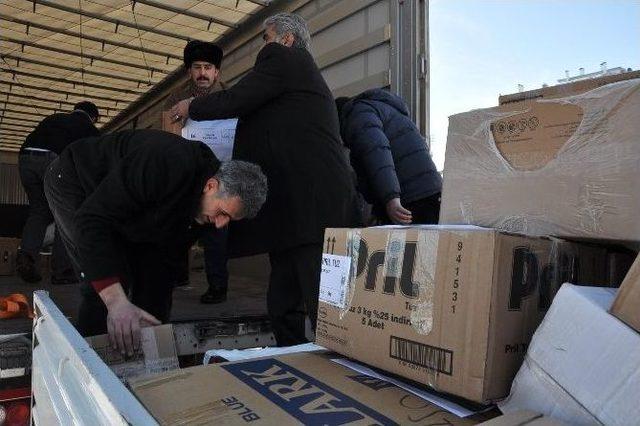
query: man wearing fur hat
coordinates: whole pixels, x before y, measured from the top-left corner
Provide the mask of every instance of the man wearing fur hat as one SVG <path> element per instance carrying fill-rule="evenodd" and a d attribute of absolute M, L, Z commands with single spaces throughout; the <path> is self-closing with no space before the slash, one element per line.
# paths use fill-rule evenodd
<path fill-rule="evenodd" d="M 225 84 L 219 80 L 219 76 L 223 52 L 217 44 L 194 40 L 187 43 L 185 47 L 183 56 L 185 69 L 189 77 L 187 86 L 171 94 L 165 102 L 165 110 L 170 109 L 173 105 L 182 100 L 202 96 L 222 90 L 226 88 Z M 226 300 L 228 281 L 226 244 L 227 238 L 227 227 L 219 228 L 214 228 L 203 234 L 200 240 L 204 247 L 205 268 L 208 284 L 208 289 L 201 297 L 201 302 L 209 304 L 222 302 Z M 179 279 L 178 285 L 188 282 L 188 273 L 187 269 L 188 259 L 185 259 L 185 276 Z"/>

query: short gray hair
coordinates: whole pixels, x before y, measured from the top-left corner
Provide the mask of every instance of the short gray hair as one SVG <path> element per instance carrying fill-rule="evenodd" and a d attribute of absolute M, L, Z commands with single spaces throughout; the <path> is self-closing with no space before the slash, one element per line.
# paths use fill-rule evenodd
<path fill-rule="evenodd" d="M 278 37 L 282 37 L 287 33 L 291 33 L 294 37 L 294 42 L 292 47 L 305 49 L 310 51 L 310 34 L 305 20 L 297 14 L 283 12 L 271 16 L 265 20 L 263 25 L 265 29 L 271 26 L 273 26 L 275 32 Z"/>
<path fill-rule="evenodd" d="M 231 161 L 222 162 L 214 178 L 218 180 L 220 184 L 220 188 L 217 197 L 224 198 L 239 197 L 242 201 L 244 217 L 249 218 L 255 217 L 266 200 L 267 194 L 267 179 L 258 165 L 240 160 L 229 160 Z"/>

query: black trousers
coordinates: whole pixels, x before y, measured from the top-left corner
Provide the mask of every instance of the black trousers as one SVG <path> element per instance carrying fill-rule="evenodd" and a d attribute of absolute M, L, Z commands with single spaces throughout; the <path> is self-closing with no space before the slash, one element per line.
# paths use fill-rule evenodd
<path fill-rule="evenodd" d="M 441 193 L 437 193 L 431 196 L 411 202 L 402 205 L 412 213 L 412 224 L 438 224 L 439 220 Z M 385 207 L 377 205 L 378 206 L 374 206 L 374 213 L 378 218 L 382 224 L 392 224 L 392 222 L 387 215 Z"/>
<path fill-rule="evenodd" d="M 170 317 L 173 287 L 176 277 L 177 266 L 172 260 L 179 258 L 173 250 L 152 244 L 134 243 L 122 241 L 123 252 L 119 254 L 127 267 L 125 271 L 121 271 L 121 282 L 132 303 L 153 315 L 163 322 L 167 322 Z M 45 176 L 45 192 L 62 239 L 68 251 L 71 262 L 82 278 L 82 267 L 76 242 L 78 233 L 73 220 L 75 213 L 85 199 L 84 191 L 75 180 L 61 171 L 57 160 L 53 160 Z M 78 330 L 84 336 L 103 334 L 107 332 L 106 319 L 108 310 L 91 284 L 82 279 L 80 286 L 81 300 L 78 318 Z"/>
<path fill-rule="evenodd" d="M 216 290 L 220 291 L 227 290 L 228 284 L 227 253 L 227 248 L 228 226 L 219 229 L 214 227 L 207 228 L 199 239 L 203 243 L 205 269 L 208 285 L 211 290 Z"/>
<path fill-rule="evenodd" d="M 272 324 L 273 330 L 278 346 L 289 346 L 304 343 L 308 341 L 305 336 L 305 312 L 308 316 L 314 329 L 316 324 L 322 251 L 322 243 L 301 246 L 275 253 L 270 253 L 271 273 L 267 298 L 268 311 Z"/>
<path fill-rule="evenodd" d="M 29 202 L 29 213 L 22 234 L 20 249 L 36 260 L 42 247 L 47 227 L 54 221 L 52 214 L 45 196 L 44 187 L 44 175 L 49 165 L 57 156 L 54 152 L 32 151 L 19 155 L 19 163 L 18 167 L 22 185 L 27 195 Z M 73 273 L 69 258 L 58 231 L 56 230 L 53 243 L 51 264 L 53 276 L 67 276 Z"/>

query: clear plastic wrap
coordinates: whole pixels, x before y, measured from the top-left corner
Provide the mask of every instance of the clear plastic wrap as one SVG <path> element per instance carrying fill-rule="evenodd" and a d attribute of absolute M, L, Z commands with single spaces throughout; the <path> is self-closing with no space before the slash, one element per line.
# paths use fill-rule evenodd
<path fill-rule="evenodd" d="M 640 207 L 640 193 L 636 186 L 640 178 L 640 78 L 611 84 L 578 95 L 562 98 L 516 103 L 454 115 L 450 119 L 445 165 L 440 224 L 474 224 L 516 233 L 538 236 L 542 235 L 634 241 L 640 240 L 640 221 L 636 220 Z"/>

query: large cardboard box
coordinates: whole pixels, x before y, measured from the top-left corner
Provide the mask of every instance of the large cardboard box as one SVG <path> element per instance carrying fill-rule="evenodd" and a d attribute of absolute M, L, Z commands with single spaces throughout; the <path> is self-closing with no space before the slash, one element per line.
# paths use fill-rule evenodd
<path fill-rule="evenodd" d="M 640 78 L 607 85 L 576 96 L 551 100 L 541 100 L 467 112 L 450 117 L 449 131 L 445 163 L 440 224 L 475 224 L 524 234 L 636 241 L 640 241 L 640 222 L 636 219 L 640 207 L 640 194 L 631 183 L 640 180 L 640 119 Z"/>
<path fill-rule="evenodd" d="M 565 284 L 560 290 L 543 322 L 535 333 L 523 364 L 514 381 L 510 396 L 500 407 L 503 412 L 527 409 L 551 416 L 572 425 L 637 425 L 640 418 L 640 335 L 606 312 L 614 298 L 615 289 L 581 287 Z"/>
<path fill-rule="evenodd" d="M 640 333 L 640 255 L 636 259 L 621 285 L 610 311 L 615 316 Z"/>
<path fill-rule="evenodd" d="M 331 361 L 327 355 L 301 353 L 291 355 L 263 358 L 184 369 L 144 379 L 131 380 L 130 388 L 161 425 L 191 424 L 234 425 L 284 425 L 297 424 L 320 425 L 355 424 L 359 425 L 424 424 L 470 425 L 476 422 L 457 417 L 387 382 L 362 375 Z"/>
<path fill-rule="evenodd" d="M 16 259 L 18 248 L 20 244 L 21 239 L 0 237 L 0 275 L 13 275 L 15 271 L 15 267 Z"/>
<path fill-rule="evenodd" d="M 580 94 L 611 83 L 627 80 L 640 78 L 640 71 L 636 70 L 622 73 L 599 77 L 586 79 L 522 92 L 499 96 L 499 105 L 509 104 L 519 102 L 528 102 L 543 98 L 546 99 L 560 98 Z"/>
<path fill-rule="evenodd" d="M 323 257 L 316 338 L 318 344 L 355 359 L 455 395 L 479 402 L 487 402 L 507 396 L 512 380 L 521 364 L 529 341 L 561 283 L 568 281 L 583 283 L 606 283 L 606 258 L 600 249 L 573 243 L 501 233 L 491 229 L 468 226 L 431 226 L 416 227 L 385 227 L 358 229 L 327 229 L 325 235 L 326 244 Z"/>
<path fill-rule="evenodd" d="M 179 365 L 175 344 L 172 324 L 166 324 L 160 326 L 141 328 L 141 337 L 140 350 L 131 356 L 124 356 L 118 351 L 113 349 L 109 342 L 108 335 L 91 336 L 86 339 L 90 346 L 121 380 L 125 383 L 135 377 L 178 369 Z"/>

